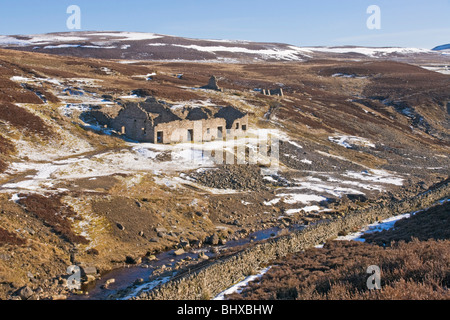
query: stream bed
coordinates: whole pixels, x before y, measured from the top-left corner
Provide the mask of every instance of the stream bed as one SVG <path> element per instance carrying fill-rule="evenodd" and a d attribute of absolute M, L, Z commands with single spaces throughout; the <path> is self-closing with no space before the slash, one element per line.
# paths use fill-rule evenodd
<path fill-rule="evenodd" d="M 115 296 L 118 292 L 131 287 L 135 284 L 137 279 L 141 279 L 145 280 L 130 291 L 138 293 L 144 289 L 149 290 L 170 280 L 178 274 L 178 270 L 174 270 L 171 277 L 169 276 L 153 277 L 154 271 L 164 266 L 174 267 L 176 263 L 190 258 L 196 260 L 202 251 L 209 259 L 219 255 L 212 252 L 213 246 L 206 246 L 199 249 L 194 249 L 178 256 L 174 255 L 175 249 L 156 255 L 157 260 L 135 266 L 128 265 L 109 271 L 102 275 L 100 279 L 82 287 L 82 291 L 87 294 L 81 295 L 71 295 L 68 300 L 104 300 L 111 299 L 111 296 Z M 283 235 L 292 232 L 301 230 L 306 226 L 300 225 L 294 225 L 287 229 L 276 227 L 251 233 L 248 237 L 238 240 L 228 241 L 225 245 L 215 247 L 220 253 L 229 249 L 245 245 L 250 243 L 263 241 Z M 105 289 L 105 284 L 111 281 L 113 278 L 114 282 L 110 284 Z M 126 298 L 131 298 L 133 295 L 127 295 Z M 149 283 L 150 276 L 152 278 Z"/>

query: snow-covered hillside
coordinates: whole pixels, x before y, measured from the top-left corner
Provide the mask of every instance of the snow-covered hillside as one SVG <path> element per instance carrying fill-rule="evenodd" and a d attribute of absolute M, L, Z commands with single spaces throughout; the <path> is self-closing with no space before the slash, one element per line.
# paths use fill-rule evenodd
<path fill-rule="evenodd" d="M 342 47 L 301 47 L 280 43 L 263 43 L 246 41 L 230 40 L 193 39 L 150 33 L 128 32 L 99 32 L 74 32 L 16 36 L 0 36 L 0 47 L 28 51 L 85 57 L 130 60 L 176 60 L 222 62 L 228 63 L 239 62 L 278 61 L 302 61 L 314 58 L 320 59 L 329 58 L 379 59 L 419 57 L 421 58 L 438 57 L 443 57 L 442 52 L 418 48 L 387 47 L 383 48 L 346 46 Z"/>

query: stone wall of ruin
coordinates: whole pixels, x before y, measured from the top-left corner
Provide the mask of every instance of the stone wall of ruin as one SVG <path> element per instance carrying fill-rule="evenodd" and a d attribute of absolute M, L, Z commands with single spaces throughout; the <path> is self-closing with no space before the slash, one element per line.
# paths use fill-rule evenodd
<path fill-rule="evenodd" d="M 193 142 L 212 141 L 220 139 L 218 129 L 220 126 L 222 129 L 222 138 L 226 139 L 228 135 L 233 136 L 240 136 L 244 133 L 242 130 L 242 125 L 246 126 L 248 131 L 248 115 L 247 115 L 241 119 L 236 120 L 233 125 L 233 129 L 229 130 L 226 129 L 226 121 L 222 118 L 214 118 L 195 121 L 184 120 L 158 124 L 154 130 L 155 140 L 153 141 L 157 141 L 156 139 L 158 132 L 163 132 L 163 142 L 161 143 L 168 144 L 173 143 L 188 142 L 188 130 L 193 130 L 194 134 L 193 138 Z M 235 127 L 238 123 L 240 128 Z"/>
<path fill-rule="evenodd" d="M 173 143 L 188 142 L 188 130 L 193 130 L 194 135 L 192 140 L 195 142 L 209 141 L 218 139 L 217 129 L 222 126 L 224 138 L 226 135 L 226 123 L 224 119 L 217 118 L 213 119 L 209 119 L 194 121 L 184 120 L 158 124 L 155 128 L 154 135 L 155 133 L 155 142 L 158 132 L 163 132 L 163 139 L 162 143 L 167 144 Z"/>
<path fill-rule="evenodd" d="M 119 116 L 112 120 L 111 121 L 111 127 L 118 132 L 123 134 L 132 139 L 142 142 L 154 142 L 154 133 L 152 124 L 148 118 L 145 112 L 137 106 L 129 106 L 128 108 L 124 109 L 120 112 Z"/>
<path fill-rule="evenodd" d="M 284 93 L 282 88 L 279 88 L 275 89 L 262 89 L 261 92 L 263 95 L 272 96 L 279 96 L 283 97 L 284 95 Z"/>

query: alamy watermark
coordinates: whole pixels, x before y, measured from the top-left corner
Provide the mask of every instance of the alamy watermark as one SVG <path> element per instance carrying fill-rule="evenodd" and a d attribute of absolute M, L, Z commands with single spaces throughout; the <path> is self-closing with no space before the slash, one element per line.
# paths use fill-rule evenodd
<path fill-rule="evenodd" d="M 217 137 L 212 137 L 211 134 L 212 129 L 203 130 L 201 123 L 192 130 L 188 130 L 188 134 L 186 136 L 186 129 L 175 130 L 170 137 L 169 143 L 175 143 L 171 153 L 172 159 L 181 157 L 187 165 L 190 161 L 193 165 L 208 162 L 215 165 L 258 165 L 263 168 L 269 174 L 277 174 L 279 167 L 280 143 L 280 139 L 276 132 L 271 130 L 254 130 L 250 133 L 236 130 L 226 130 Z M 205 132 L 203 135 L 197 133 Z"/>
<path fill-rule="evenodd" d="M 368 267 L 367 272 L 367 273 L 371 275 L 369 277 L 367 280 L 367 288 L 370 290 L 380 290 L 381 288 L 381 270 L 379 266 L 373 265 Z"/>
<path fill-rule="evenodd" d="M 66 25 L 69 30 L 80 30 L 81 28 L 81 10 L 79 6 L 75 5 L 71 5 L 67 8 L 66 13 L 71 15 L 67 18 Z"/>
<path fill-rule="evenodd" d="M 81 268 L 78 266 L 72 265 L 68 267 L 67 271 L 66 271 L 68 275 L 70 275 L 67 280 L 67 288 L 70 290 L 80 290 L 81 288 Z"/>
<path fill-rule="evenodd" d="M 370 5 L 367 9 L 367 14 L 371 14 L 367 20 L 366 24 L 368 29 L 371 30 L 380 30 L 381 28 L 381 8 L 377 5 Z"/>

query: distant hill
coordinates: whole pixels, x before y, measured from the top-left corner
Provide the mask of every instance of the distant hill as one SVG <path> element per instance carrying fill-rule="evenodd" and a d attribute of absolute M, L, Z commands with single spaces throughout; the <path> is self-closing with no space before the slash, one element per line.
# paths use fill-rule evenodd
<path fill-rule="evenodd" d="M 92 31 L 84 32 L 53 33 L 36 35 L 26 35 L 0 36 L 0 48 L 87 58 L 114 59 L 121 60 L 125 63 L 130 60 L 211 62 L 234 63 L 241 63 L 289 61 L 304 61 L 312 59 L 389 59 L 405 61 L 412 59 L 443 59 L 448 58 L 435 51 L 425 49 L 413 48 L 387 47 L 382 48 L 346 46 L 338 47 L 301 47 L 280 43 L 271 43 L 230 40 L 217 40 L 195 39 L 149 33 L 125 32 L 107 32 Z"/>
<path fill-rule="evenodd" d="M 444 44 L 446 45 L 441 45 L 434 48 L 431 50 L 435 51 L 450 50 L 450 44 Z"/>

